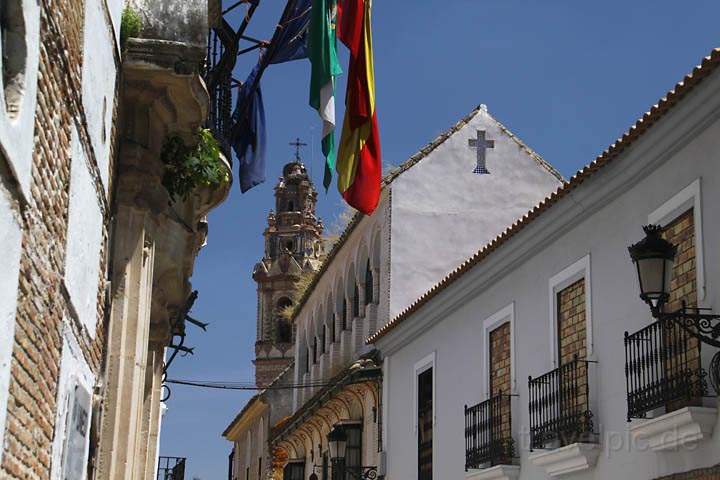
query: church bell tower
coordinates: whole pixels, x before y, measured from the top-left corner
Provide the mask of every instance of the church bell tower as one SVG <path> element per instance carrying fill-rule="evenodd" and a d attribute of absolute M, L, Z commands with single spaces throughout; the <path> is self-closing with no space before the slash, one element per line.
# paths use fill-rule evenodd
<path fill-rule="evenodd" d="M 257 324 L 257 339 L 255 349 L 255 381 L 258 386 L 268 385 L 290 364 L 294 357 L 295 327 L 279 313 L 292 304 L 292 294 L 295 284 L 302 275 L 315 272 L 321 263 L 323 223 L 316 215 L 317 192 L 300 158 L 299 148 L 302 144 L 298 141 L 292 144 L 296 146 L 295 159 L 286 164 L 275 188 L 275 209 L 269 212 L 264 233 L 265 244 L 263 258 L 255 265 L 252 278 L 257 282 L 258 301 Z"/>

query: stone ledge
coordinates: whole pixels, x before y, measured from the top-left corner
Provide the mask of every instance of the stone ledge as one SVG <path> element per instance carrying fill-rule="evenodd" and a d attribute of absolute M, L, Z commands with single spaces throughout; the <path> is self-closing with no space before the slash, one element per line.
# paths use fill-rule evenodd
<path fill-rule="evenodd" d="M 467 471 L 465 476 L 466 480 L 515 480 L 519 478 L 520 472 L 520 467 L 515 465 L 498 465 L 496 466 L 484 469 L 471 469 Z"/>
<path fill-rule="evenodd" d="M 685 407 L 656 418 L 645 420 L 641 420 L 630 426 L 630 432 L 634 440 L 645 440 L 653 451 L 658 451 L 676 449 L 682 446 L 700 441 L 711 436 L 717 417 L 717 409 L 705 407 Z"/>
<path fill-rule="evenodd" d="M 554 477 L 570 473 L 589 469 L 594 467 L 600 452 L 600 448 L 599 444 L 591 443 L 576 443 L 556 449 L 532 454 L 529 456 L 529 460 L 536 465 L 544 468 L 549 476 Z"/>

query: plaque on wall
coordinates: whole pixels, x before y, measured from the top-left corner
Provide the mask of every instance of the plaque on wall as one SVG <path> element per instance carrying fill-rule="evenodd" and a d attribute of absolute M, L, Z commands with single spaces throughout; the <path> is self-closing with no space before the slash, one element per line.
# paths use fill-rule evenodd
<path fill-rule="evenodd" d="M 65 440 L 62 461 L 62 480 L 82 480 L 86 479 L 87 463 L 87 455 L 90 425 L 91 393 L 77 382 L 68 395 L 68 407 Z"/>

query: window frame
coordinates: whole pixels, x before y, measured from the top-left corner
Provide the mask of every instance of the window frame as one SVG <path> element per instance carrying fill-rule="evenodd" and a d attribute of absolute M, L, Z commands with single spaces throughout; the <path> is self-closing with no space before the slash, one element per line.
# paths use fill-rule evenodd
<path fill-rule="evenodd" d="M 510 333 L 511 391 L 505 393 L 512 394 L 517 394 L 516 361 L 515 334 L 515 302 L 512 302 L 495 313 L 483 321 L 483 346 L 484 366 L 483 370 L 484 374 L 484 394 L 485 398 L 490 398 L 490 333 L 508 321 L 510 324 Z"/>
<path fill-rule="evenodd" d="M 549 321 L 551 364 L 556 369 L 559 365 L 558 350 L 558 309 L 557 294 L 565 288 L 580 279 L 584 279 L 585 300 L 586 342 L 587 360 L 594 358 L 592 311 L 591 264 L 591 255 L 588 253 L 549 279 L 548 284 L 549 313 L 548 317 Z"/>
<path fill-rule="evenodd" d="M 664 228 L 678 217 L 688 210 L 692 209 L 693 215 L 695 242 L 695 253 L 696 285 L 698 306 L 702 306 L 706 296 L 706 288 L 705 279 L 702 218 L 702 199 L 701 178 L 699 177 L 676 193 L 648 215 L 648 224 L 658 225 Z"/>

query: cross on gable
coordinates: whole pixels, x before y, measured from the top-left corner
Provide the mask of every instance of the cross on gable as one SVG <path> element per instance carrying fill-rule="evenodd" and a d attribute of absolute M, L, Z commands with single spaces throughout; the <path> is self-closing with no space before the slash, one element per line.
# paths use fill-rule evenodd
<path fill-rule="evenodd" d="M 299 136 L 294 142 L 290 142 L 289 145 L 291 146 L 295 146 L 296 149 L 295 156 L 296 159 L 299 163 L 300 159 L 300 147 L 303 146 L 307 146 L 307 144 L 300 141 Z"/>
<path fill-rule="evenodd" d="M 490 174 L 486 167 L 486 148 L 494 148 L 494 140 L 486 139 L 486 132 L 483 130 L 477 130 L 476 132 L 477 138 L 472 138 L 468 140 L 469 147 L 476 150 L 477 165 L 473 171 L 476 174 Z"/>

